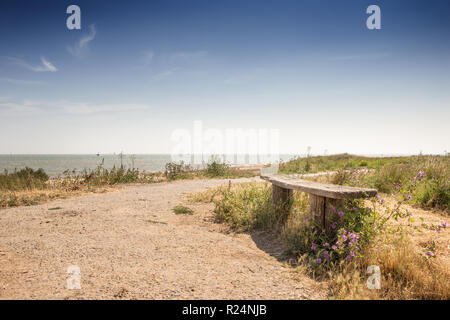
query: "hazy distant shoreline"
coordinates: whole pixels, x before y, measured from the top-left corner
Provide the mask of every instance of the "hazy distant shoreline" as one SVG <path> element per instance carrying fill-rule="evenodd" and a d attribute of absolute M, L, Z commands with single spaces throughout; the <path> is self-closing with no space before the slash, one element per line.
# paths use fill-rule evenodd
<path fill-rule="evenodd" d="M 122 161 L 119 154 L 102 154 L 98 155 L 92 154 L 49 154 L 33 155 L 18 154 L 14 155 L 0 155 L 0 171 L 8 170 L 9 172 L 26 167 L 34 169 L 42 168 L 48 174 L 54 177 L 60 175 L 66 170 L 79 172 L 85 169 L 91 170 L 96 168 L 104 161 L 103 167 L 107 169 L 118 167 L 122 164 L 128 168 L 135 168 L 141 171 L 152 172 L 164 171 L 166 163 L 173 161 L 170 154 L 137 154 L 131 155 L 127 154 L 122 156 Z M 239 161 L 229 164 L 236 165 L 254 165 L 269 162 L 262 159 L 258 163 L 254 163 L 245 161 Z M 297 156 L 295 155 L 280 155 L 280 160 L 288 160 Z M 195 168 L 201 168 L 201 163 L 193 166 Z"/>

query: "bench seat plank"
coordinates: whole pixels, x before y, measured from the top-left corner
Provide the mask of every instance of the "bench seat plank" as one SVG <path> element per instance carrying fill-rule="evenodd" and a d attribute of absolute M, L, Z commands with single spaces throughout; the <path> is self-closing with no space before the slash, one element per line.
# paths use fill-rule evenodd
<path fill-rule="evenodd" d="M 275 185 L 285 189 L 298 190 L 318 196 L 335 199 L 348 199 L 370 197 L 377 195 L 377 189 L 359 188 L 351 187 L 331 184 L 327 184 L 301 179 L 301 175 L 295 175 L 277 174 L 275 175 L 261 176 L 261 179 L 268 181 Z"/>

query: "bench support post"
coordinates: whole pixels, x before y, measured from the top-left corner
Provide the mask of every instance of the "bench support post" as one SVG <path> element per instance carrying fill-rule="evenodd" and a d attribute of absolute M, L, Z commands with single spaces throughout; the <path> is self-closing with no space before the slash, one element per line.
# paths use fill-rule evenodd
<path fill-rule="evenodd" d="M 272 187 L 272 192 L 273 202 L 276 209 L 277 210 L 278 210 L 280 214 L 287 217 L 290 211 L 293 199 L 293 190 L 287 189 L 282 188 L 273 184 Z"/>
<path fill-rule="evenodd" d="M 322 228 L 324 227 L 325 223 L 326 198 L 320 196 L 312 195 L 314 194 L 309 194 L 310 204 L 310 210 L 311 218 L 314 223 Z"/>
<path fill-rule="evenodd" d="M 340 205 L 341 200 L 322 197 L 317 195 L 309 194 L 310 204 L 310 211 L 312 220 L 324 231 L 330 229 L 329 218 L 331 214 L 331 210 L 334 206 L 335 208 Z"/>

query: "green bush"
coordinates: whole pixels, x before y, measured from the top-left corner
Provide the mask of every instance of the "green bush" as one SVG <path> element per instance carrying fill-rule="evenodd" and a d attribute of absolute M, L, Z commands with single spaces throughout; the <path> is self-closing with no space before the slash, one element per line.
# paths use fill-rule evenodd
<path fill-rule="evenodd" d="M 361 160 L 358 165 L 361 167 L 367 167 L 368 166 L 368 162 L 365 160 Z"/>
<path fill-rule="evenodd" d="M 272 228 L 278 221 L 277 216 L 272 206 L 271 193 L 271 187 L 264 183 L 247 183 L 236 185 L 234 187 L 223 189 L 219 189 L 220 195 L 219 200 L 215 200 L 215 207 L 214 211 L 219 222 L 227 222 L 233 229 L 244 230 L 249 230 L 255 228 Z"/>
<path fill-rule="evenodd" d="M 173 180 L 185 178 L 187 177 L 189 172 L 193 170 L 191 166 L 181 161 L 180 163 L 172 162 L 167 163 L 165 166 L 165 170 L 164 174 L 168 180 Z"/>
<path fill-rule="evenodd" d="M 214 158 L 209 162 L 208 163 L 206 169 L 206 175 L 210 177 L 218 177 L 226 175 L 229 170 L 230 170 L 230 166 L 224 162 L 220 162 L 218 159 Z"/>
<path fill-rule="evenodd" d="M 6 169 L 3 174 L 0 174 L 0 190 L 9 191 L 16 191 L 37 189 L 41 189 L 45 188 L 45 185 L 49 178 L 47 174 L 41 169 L 34 170 L 27 167 L 18 171 L 16 169 L 13 173 L 9 173 Z"/>
<path fill-rule="evenodd" d="M 448 210 L 450 207 L 450 193 L 448 180 L 441 179 L 437 180 L 429 180 L 425 180 L 425 181 L 417 186 L 413 192 L 412 199 L 415 199 L 415 202 L 420 204 L 426 207 L 432 207 L 443 208 Z"/>

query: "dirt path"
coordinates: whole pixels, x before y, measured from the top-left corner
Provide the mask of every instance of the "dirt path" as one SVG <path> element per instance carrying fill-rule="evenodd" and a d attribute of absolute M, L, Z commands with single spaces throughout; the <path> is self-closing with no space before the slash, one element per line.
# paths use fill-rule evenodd
<path fill-rule="evenodd" d="M 0 299 L 112 299 L 116 298 L 139 299 L 314 299 L 325 298 L 325 294 L 318 284 L 306 277 L 289 271 L 277 258 L 281 250 L 277 245 L 261 236 L 244 234 L 234 235 L 220 232 L 210 219 L 210 214 L 200 206 L 193 206 L 195 214 L 191 216 L 180 216 L 173 213 L 172 208 L 181 202 L 185 193 L 200 191 L 229 181 L 227 180 L 191 180 L 157 184 L 128 186 L 120 190 L 103 194 L 96 194 L 64 200 L 59 200 L 41 205 L 0 210 Z M 79 266 L 81 273 L 81 290 L 70 290 L 66 289 L 67 268 L 72 265 Z"/>

